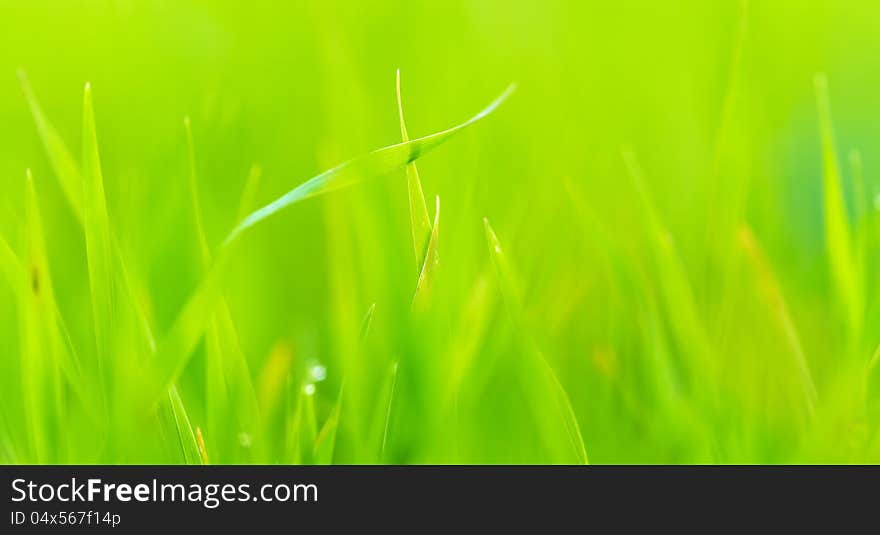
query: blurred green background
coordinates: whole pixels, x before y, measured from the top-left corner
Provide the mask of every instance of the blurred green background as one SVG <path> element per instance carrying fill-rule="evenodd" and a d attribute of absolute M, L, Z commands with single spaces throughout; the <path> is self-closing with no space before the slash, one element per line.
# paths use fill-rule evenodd
<path fill-rule="evenodd" d="M 200 344 L 176 382 L 191 425 L 202 433 L 210 462 L 564 463 L 581 461 L 559 409 L 568 396 L 591 463 L 872 462 L 880 459 L 869 359 L 880 339 L 876 277 L 880 226 L 874 206 L 880 155 L 878 83 L 880 79 L 880 4 L 867 1 L 618 1 L 277 2 L 0 0 L 0 234 L 25 259 L 25 168 L 33 171 L 58 306 L 80 355 L 95 352 L 85 239 L 56 179 L 15 72 L 23 68 L 45 113 L 78 160 L 82 150 L 82 87 L 91 81 L 109 218 L 157 336 L 167 331 L 202 275 L 191 201 L 184 116 L 190 116 L 205 235 L 214 251 L 234 225 L 243 186 L 256 165 L 263 172 L 254 197 L 262 205 L 330 166 L 400 140 L 394 82 L 399 67 L 407 125 L 413 138 L 465 121 L 515 81 L 519 89 L 495 114 L 417 162 L 431 215 L 436 195 L 442 200 L 438 272 L 431 311 L 421 316 L 410 309 L 418 273 L 412 245 L 404 170 L 297 205 L 253 230 L 231 260 L 223 290 L 258 401 L 261 423 L 253 434 L 219 429 L 235 410 L 212 405 L 205 378 L 211 353 Z M 153 420 L 132 413 L 105 420 L 74 401 L 69 386 L 58 387 L 69 413 L 54 431 L 32 426 L 19 310 L 11 287 L 0 284 L 0 389 L 4 419 L 3 462 L 181 462 L 190 460 Z M 834 128 L 840 172 L 845 231 L 853 254 L 840 256 L 825 235 L 834 198 L 823 184 L 823 157 L 814 76 L 825 72 Z M 491 221 L 522 294 L 523 319 L 507 313 L 483 227 L 483 216 Z M 856 300 L 835 282 L 836 268 L 856 278 Z M 535 369 L 530 353 L 549 365 L 566 396 Z M 115 376 L 121 390 L 138 390 L 138 375 Z M 55 437 L 41 455 L 34 443 L 40 432 Z M 375 302 L 369 333 L 361 342 L 361 321 Z M 865 174 L 861 183 L 849 162 L 859 159 Z"/>

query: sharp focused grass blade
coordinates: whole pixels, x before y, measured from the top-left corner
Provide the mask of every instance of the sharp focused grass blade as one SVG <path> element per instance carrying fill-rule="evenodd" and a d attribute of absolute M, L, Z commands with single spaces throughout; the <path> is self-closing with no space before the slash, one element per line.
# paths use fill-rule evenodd
<path fill-rule="evenodd" d="M 440 199 L 438 195 L 435 205 L 435 218 L 431 229 L 429 242 L 427 246 L 412 303 L 413 308 L 424 308 L 430 299 L 431 286 L 435 271 L 439 263 L 439 229 L 440 207 Z"/>
<path fill-rule="evenodd" d="M 424 265 L 425 254 L 431 232 L 431 224 L 416 164 L 410 162 L 406 167 L 406 170 L 412 239 L 417 269 Z M 396 79 L 396 91 L 402 141 L 407 142 L 409 138 L 404 118 L 400 84 L 400 72 L 398 69 Z"/>
<path fill-rule="evenodd" d="M 821 74 L 815 77 L 817 106 L 820 126 L 823 167 L 823 201 L 826 244 L 830 271 L 835 289 L 843 309 L 847 326 L 853 337 L 857 337 L 861 329 L 863 306 L 861 285 L 858 279 L 852 245 L 852 236 L 842 191 L 842 180 L 835 143 L 828 90 L 827 78 Z"/>
<path fill-rule="evenodd" d="M 556 414 L 568 437 L 571 453 L 579 464 L 588 464 L 588 459 L 586 450 L 577 420 L 568 395 L 553 369 L 528 334 L 523 314 L 523 307 L 516 278 L 498 239 L 487 218 L 483 218 L 490 258 L 495 266 L 500 288 L 515 328 L 524 334 L 524 341 L 529 347 L 524 348 L 532 362 L 528 362 L 527 371 L 537 367 L 538 372 L 533 376 L 524 378 L 525 387 L 532 389 L 531 395 L 536 398 L 534 405 L 537 410 L 541 395 L 548 393 L 552 399 Z M 535 416 L 542 430 L 549 438 L 556 422 L 547 421 L 541 413 Z M 540 384 L 535 381 L 546 381 L 546 387 Z"/>
<path fill-rule="evenodd" d="M 417 159 L 445 142 L 458 133 L 494 112 L 510 95 L 516 87 L 512 85 L 485 108 L 470 119 L 452 128 L 413 140 L 381 148 L 332 168 L 303 183 L 271 203 L 247 216 L 230 234 L 226 240 L 227 244 L 236 239 L 242 232 L 284 209 L 294 204 L 310 198 L 343 188 L 364 180 L 381 176 L 413 162 Z"/>

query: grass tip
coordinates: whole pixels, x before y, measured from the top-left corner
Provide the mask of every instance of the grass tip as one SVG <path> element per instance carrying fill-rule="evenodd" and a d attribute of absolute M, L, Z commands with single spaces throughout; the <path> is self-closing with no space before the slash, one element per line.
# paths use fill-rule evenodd
<path fill-rule="evenodd" d="M 199 453 L 203 465 L 208 465 L 209 463 L 206 446 L 200 427 L 196 426 L 196 436 Z"/>
<path fill-rule="evenodd" d="M 496 234 L 489 221 L 487 217 L 484 217 L 483 219 L 486 236 L 488 242 L 495 253 L 501 253 L 502 251 L 501 246 Z"/>

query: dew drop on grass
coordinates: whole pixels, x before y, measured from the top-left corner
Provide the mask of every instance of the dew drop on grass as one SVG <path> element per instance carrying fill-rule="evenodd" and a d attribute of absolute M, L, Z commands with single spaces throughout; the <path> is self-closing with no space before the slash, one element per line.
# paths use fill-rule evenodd
<path fill-rule="evenodd" d="M 309 371 L 309 375 L 314 382 L 320 382 L 326 379 L 326 367 L 320 364 L 315 364 L 310 367 Z"/>
<path fill-rule="evenodd" d="M 304 393 L 309 396 L 314 395 L 316 389 L 314 384 L 312 383 L 307 383 L 304 387 Z"/>

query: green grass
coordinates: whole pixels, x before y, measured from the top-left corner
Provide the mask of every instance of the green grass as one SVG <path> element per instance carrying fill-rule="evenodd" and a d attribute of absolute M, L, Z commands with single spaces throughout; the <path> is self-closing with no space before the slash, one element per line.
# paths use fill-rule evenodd
<path fill-rule="evenodd" d="M 880 461 L 880 338 L 878 181 L 877 27 L 880 8 L 865 2 L 683 2 L 663 6 L 640 0 L 614 4 L 557 0 L 541 4 L 376 2 L 355 11 L 349 3 L 202 2 L 0 2 L 1 19 L 13 22 L 0 33 L 0 177 L 0 463 L 846 463 Z"/>

